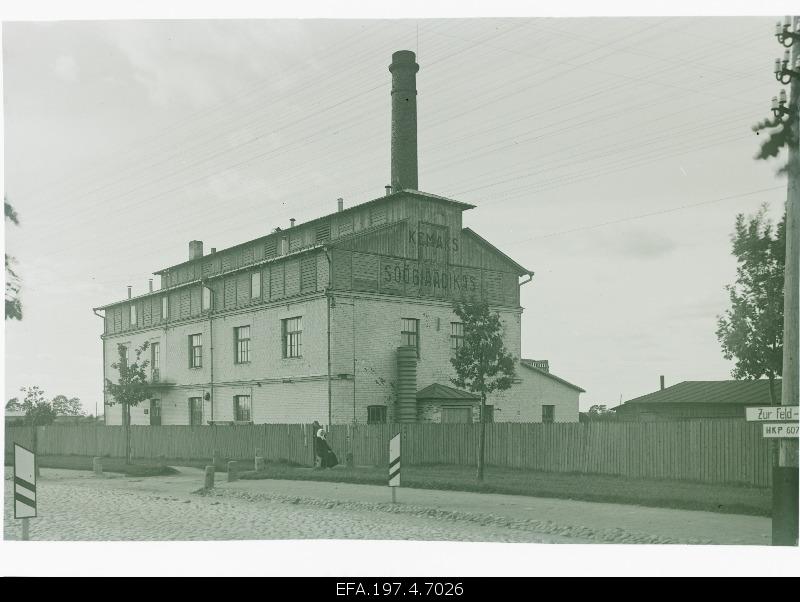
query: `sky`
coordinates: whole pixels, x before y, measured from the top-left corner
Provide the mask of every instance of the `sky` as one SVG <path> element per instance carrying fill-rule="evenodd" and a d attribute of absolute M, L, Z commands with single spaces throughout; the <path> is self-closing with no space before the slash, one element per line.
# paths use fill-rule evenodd
<path fill-rule="evenodd" d="M 5 225 L 6 247 L 22 276 L 24 320 L 5 322 L 5 399 L 18 396 L 20 387 L 38 385 L 49 395 L 79 396 L 88 414 L 102 407 L 101 321 L 91 309 L 146 290 L 153 271 L 186 260 L 191 239 L 219 249 L 264 235 L 296 218 L 299 223 L 334 211 L 339 196 L 347 207 L 381 196 L 389 179 L 391 53 L 404 48 L 418 52 L 419 189 L 476 205 L 463 221 L 536 275 L 521 289 L 523 357 L 549 360 L 552 373 L 584 388 L 580 409 L 596 404 L 612 405 L 658 389 L 660 374 L 667 382 L 729 379 L 732 363 L 723 359 L 715 333 L 717 316 L 728 307 L 724 287 L 736 278 L 730 238 L 737 213 L 753 214 L 765 202 L 773 219 L 780 218 L 786 196 L 786 178 L 776 175 L 780 163 L 753 160 L 760 141 L 750 126 L 770 115 L 770 100 L 781 88 L 772 75 L 772 62 L 782 51 L 772 36 L 776 17 L 603 18 L 505 19 L 69 21 L 3 23 L 4 193 L 20 215 L 20 226 Z"/>

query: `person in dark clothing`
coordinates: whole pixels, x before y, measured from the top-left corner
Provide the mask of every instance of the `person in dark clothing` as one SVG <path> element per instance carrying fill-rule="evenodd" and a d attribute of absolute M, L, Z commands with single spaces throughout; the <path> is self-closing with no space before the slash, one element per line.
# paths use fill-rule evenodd
<path fill-rule="evenodd" d="M 331 449 L 326 439 L 326 435 L 324 430 L 320 428 L 317 433 L 316 438 L 315 436 L 316 449 L 320 458 L 320 468 L 332 468 L 338 464 L 338 459 L 335 454 Z"/>
<path fill-rule="evenodd" d="M 321 425 L 315 420 L 312 425 L 313 450 L 314 454 L 315 462 L 315 468 L 322 468 L 322 453 L 320 448 L 318 434 L 322 429 Z"/>

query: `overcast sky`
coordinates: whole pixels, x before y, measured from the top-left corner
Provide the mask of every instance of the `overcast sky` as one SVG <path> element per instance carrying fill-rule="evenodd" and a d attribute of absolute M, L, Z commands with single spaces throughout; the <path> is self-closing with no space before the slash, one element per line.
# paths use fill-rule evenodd
<path fill-rule="evenodd" d="M 736 276 L 729 239 L 737 212 L 753 213 L 766 202 L 774 219 L 782 214 L 786 179 L 775 175 L 778 164 L 753 161 L 760 140 L 749 127 L 769 115 L 770 100 L 779 90 L 771 65 L 781 50 L 772 36 L 775 18 L 689 18 L 334 21 L 154 21 L 3 23 L 5 193 L 20 215 L 22 225 L 6 227 L 6 243 L 24 280 L 24 321 L 6 323 L 6 399 L 18 395 L 20 386 L 39 385 L 50 395 L 80 396 L 89 414 L 102 399 L 101 323 L 90 308 L 124 298 L 129 283 L 135 295 L 145 292 L 152 272 L 187 259 L 189 239 L 219 249 L 266 234 L 294 217 L 300 222 L 334 211 L 338 196 L 349 206 L 380 196 L 389 180 L 390 53 L 406 48 L 418 52 L 419 188 L 478 206 L 464 214 L 464 222 L 537 275 L 523 289 L 522 356 L 549 360 L 552 372 L 586 389 L 580 406 L 616 403 L 657 389 L 661 373 L 669 383 L 730 378 L 731 363 L 723 359 L 715 336 L 716 318 L 728 304 L 724 286 Z"/>

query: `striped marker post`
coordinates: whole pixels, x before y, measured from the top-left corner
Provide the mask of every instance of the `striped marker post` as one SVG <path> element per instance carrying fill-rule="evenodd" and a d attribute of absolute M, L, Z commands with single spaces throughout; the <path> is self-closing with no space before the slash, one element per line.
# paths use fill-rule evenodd
<path fill-rule="evenodd" d="M 33 452 L 15 443 L 14 450 L 14 519 L 23 519 L 22 528 L 22 540 L 29 540 L 29 518 L 37 516 L 36 493 L 36 460 Z"/>
<path fill-rule="evenodd" d="M 392 503 L 396 503 L 396 488 L 400 486 L 400 435 L 399 433 L 389 441 L 389 480 L 388 484 L 392 493 Z"/>

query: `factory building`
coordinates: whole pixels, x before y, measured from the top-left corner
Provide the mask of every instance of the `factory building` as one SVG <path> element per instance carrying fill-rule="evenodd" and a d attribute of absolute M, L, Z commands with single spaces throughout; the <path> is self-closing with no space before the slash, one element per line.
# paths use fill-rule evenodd
<path fill-rule="evenodd" d="M 415 53 L 400 51 L 392 55 L 391 184 L 379 198 L 346 209 L 341 198 L 332 213 L 303 224 L 295 224 L 230 248 L 205 253 L 203 241 L 190 241 L 187 261 L 159 270 L 160 288 L 129 298 L 94 309 L 104 317 L 103 351 L 105 376 L 115 381 L 119 344 L 130 354 L 148 340 L 153 399 L 131 410 L 132 424 L 287 423 L 352 423 L 406 421 L 467 422 L 479 420 L 479 399 L 473 394 L 453 388 L 451 358 L 464 333 L 451 308 L 456 300 L 481 299 L 501 314 L 506 348 L 518 359 L 517 378 L 511 389 L 489 397 L 486 421 L 578 421 L 578 396 L 584 390 L 550 373 L 546 362 L 521 359 L 521 324 L 520 287 L 533 279 L 533 274 L 462 223 L 462 214 L 475 206 L 418 190 Z M 123 423 L 119 404 L 105 407 L 106 424 Z"/>

